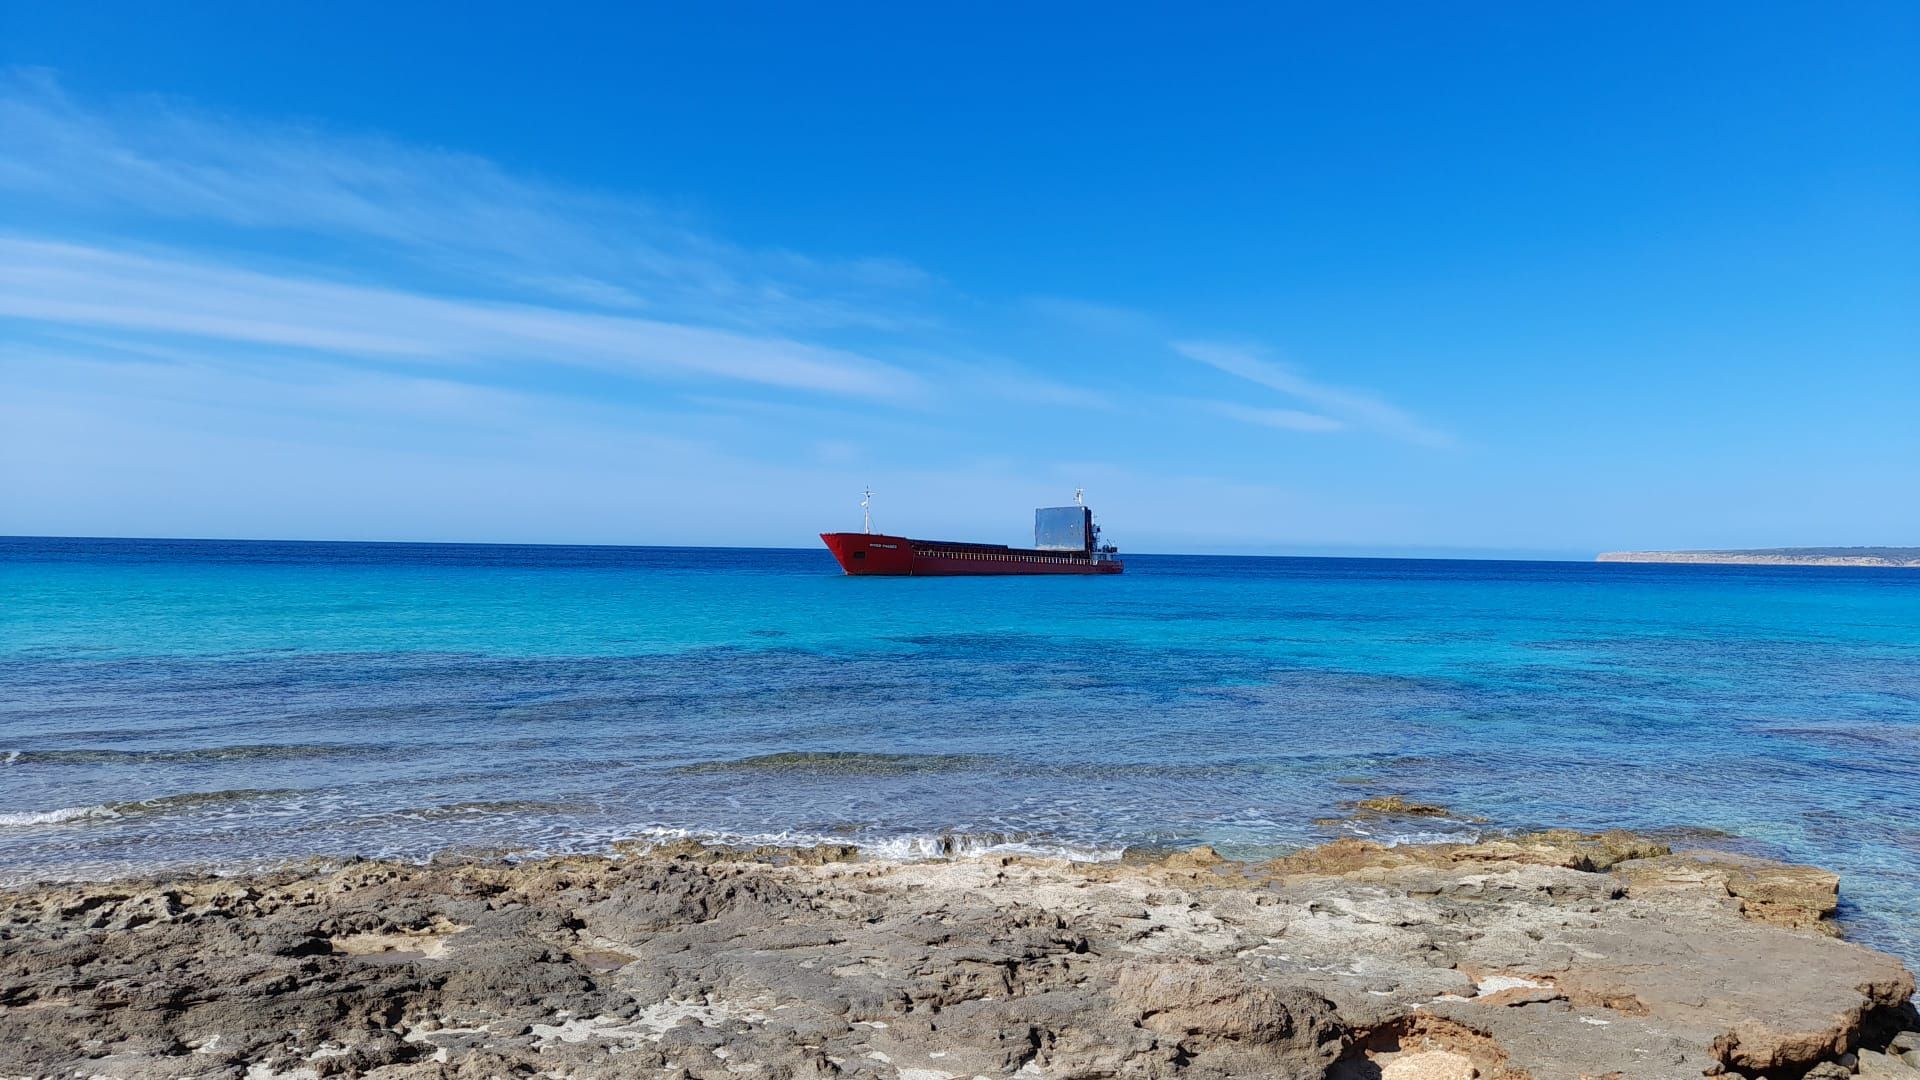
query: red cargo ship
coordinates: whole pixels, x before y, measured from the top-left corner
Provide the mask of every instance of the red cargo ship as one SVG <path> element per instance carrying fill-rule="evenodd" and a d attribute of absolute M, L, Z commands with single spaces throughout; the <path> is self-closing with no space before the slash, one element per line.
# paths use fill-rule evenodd
<path fill-rule="evenodd" d="M 862 500 L 865 522 L 865 532 L 822 533 L 821 538 L 848 575 L 924 576 L 1058 574 L 1118 574 L 1125 569 L 1115 547 L 1099 543 L 1099 529 L 1079 490 L 1073 506 L 1040 508 L 1035 511 L 1035 542 L 1032 548 L 1013 548 L 1006 545 L 926 540 L 876 533 L 872 530 L 869 489 Z"/>

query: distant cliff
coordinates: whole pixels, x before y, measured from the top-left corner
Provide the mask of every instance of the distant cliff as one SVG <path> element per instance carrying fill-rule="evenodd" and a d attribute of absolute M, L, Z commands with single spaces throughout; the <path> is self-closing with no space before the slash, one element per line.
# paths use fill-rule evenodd
<path fill-rule="evenodd" d="M 1606 552 L 1596 556 L 1599 562 L 1734 564 L 1757 565 L 1846 566 L 1920 568 L 1920 547 L 1822 547 L 1818 548 L 1782 548 L 1735 550 Z"/>

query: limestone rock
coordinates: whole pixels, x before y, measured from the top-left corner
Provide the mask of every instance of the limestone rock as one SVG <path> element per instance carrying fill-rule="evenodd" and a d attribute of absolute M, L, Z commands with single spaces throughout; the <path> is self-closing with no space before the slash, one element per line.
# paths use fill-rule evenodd
<path fill-rule="evenodd" d="M 1315 874 L 1348 874 L 1361 870 L 1377 868 L 1381 869 L 1432 864 L 1438 860 L 1432 849 L 1413 847 L 1389 847 L 1373 842 L 1350 838 L 1344 838 L 1269 861 L 1259 868 L 1263 873 L 1276 876 Z"/>
<path fill-rule="evenodd" d="M 1695 851 L 1642 860 L 1618 868 L 1638 889 L 1701 888 L 1734 898 L 1742 914 L 1751 919 L 1783 926 L 1831 932 L 1831 924 L 1826 921 L 1837 908 L 1839 876 L 1817 868 L 1774 863 L 1727 853 Z"/>
<path fill-rule="evenodd" d="M 1380 1080 L 1475 1080 L 1480 1074 L 1470 1058 L 1464 1055 L 1447 1051 L 1429 1051 L 1401 1055 L 1386 1063 L 1379 1071 Z"/>
<path fill-rule="evenodd" d="M 1197 870 L 1209 869 L 1221 866 L 1228 862 L 1219 852 L 1209 845 L 1200 845 L 1190 849 L 1169 855 L 1162 861 L 1162 865 L 1170 869 Z"/>
<path fill-rule="evenodd" d="M 1483 845 L 1386 848 L 1351 840 L 1249 868 L 1200 850 L 1137 866 L 1006 857 L 930 862 L 852 862 L 837 848 L 737 853 L 690 845 L 524 862 L 318 863 L 247 877 L 43 886 L 0 891 L 0 1075 L 449 1078 L 511 1076 L 955 1077 L 1029 1075 L 1211 1080 L 1233 1077 L 1459 1078 L 1689 1080 L 1712 1071 L 1795 1077 L 1906 1024 L 1913 978 L 1890 956 L 1751 918 L 1757 910 L 1817 909 L 1819 881 L 1759 864 L 1672 860 L 1627 836 L 1554 833 Z M 1862 1068 L 1907 1068 L 1893 1057 L 1861 1055 Z"/>
<path fill-rule="evenodd" d="M 1864 1049 L 1857 1052 L 1858 1060 L 1858 1075 L 1865 1077 L 1885 1077 L 1891 1080 L 1915 1080 L 1915 1071 L 1903 1061 L 1882 1053 Z"/>
<path fill-rule="evenodd" d="M 1665 844 L 1643 839 L 1631 833 L 1616 831 L 1597 834 L 1583 834 L 1568 830 L 1548 830 L 1461 847 L 1451 854 L 1458 861 L 1492 861 L 1563 867 L 1585 871 L 1602 871 L 1629 860 L 1652 858 L 1669 854 L 1671 849 Z"/>
<path fill-rule="evenodd" d="M 1192 1036 L 1233 1041 L 1250 1046 L 1270 1046 L 1302 1051 L 1326 1065 L 1337 1051 L 1340 1037 L 1331 1003 L 1310 992 L 1294 988 L 1271 989 L 1253 982 L 1240 969 L 1190 963 L 1130 962 L 1120 969 L 1114 991 L 1115 999 L 1139 1013 L 1139 1023 L 1147 1029 L 1180 1038 Z"/>

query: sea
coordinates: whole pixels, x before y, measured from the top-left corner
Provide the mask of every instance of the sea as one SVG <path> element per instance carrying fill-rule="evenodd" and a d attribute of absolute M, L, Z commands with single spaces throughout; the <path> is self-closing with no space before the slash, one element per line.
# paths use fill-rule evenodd
<path fill-rule="evenodd" d="M 845 578 L 824 550 L 0 538 L 0 884 L 188 870 L 230 872 L 315 856 L 594 852 L 621 840 L 703 839 L 732 844 L 841 842 L 891 857 L 1026 852 L 1090 859 L 1207 843 L 1234 857 L 1261 857 L 1348 835 L 1392 843 L 1456 840 L 1536 827 L 1645 830 L 1675 842 L 1815 863 L 1842 873 L 1843 923 L 1850 937 L 1920 961 L 1920 572 L 1887 569 L 1374 559 L 1132 556 L 1121 577 Z M 1450 808 L 1445 817 L 1354 816 L 1357 801 L 1391 794 Z"/>

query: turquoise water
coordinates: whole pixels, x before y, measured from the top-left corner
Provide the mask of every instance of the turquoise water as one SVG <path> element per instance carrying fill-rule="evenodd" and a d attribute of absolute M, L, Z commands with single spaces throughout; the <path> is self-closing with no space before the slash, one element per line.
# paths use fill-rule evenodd
<path fill-rule="evenodd" d="M 1552 825 L 1673 830 L 1694 841 L 1819 863 L 1841 871 L 1851 933 L 1920 958 L 1920 573 L 1850 569 L 1131 556 L 1122 578 L 848 579 L 822 551 L 714 550 L 0 539 L 0 874 L 11 880 L 188 866 L 233 868 L 310 853 L 420 856 L 445 848 L 591 850 L 629 835 L 853 841 L 887 852 L 1010 849 L 1109 857 L 1128 845 L 1214 844 L 1244 856 L 1355 833 L 1395 840 L 1473 836 L 1483 829 Z M 1357 799 L 1390 792 L 1445 803 L 1463 818 L 1329 822 Z"/>

